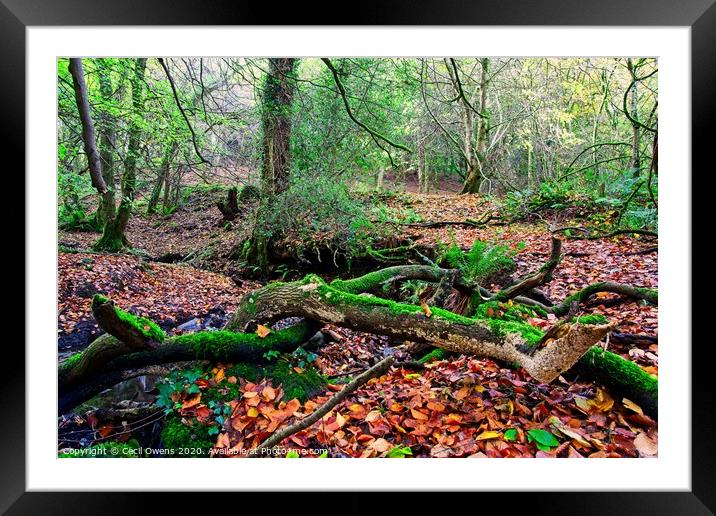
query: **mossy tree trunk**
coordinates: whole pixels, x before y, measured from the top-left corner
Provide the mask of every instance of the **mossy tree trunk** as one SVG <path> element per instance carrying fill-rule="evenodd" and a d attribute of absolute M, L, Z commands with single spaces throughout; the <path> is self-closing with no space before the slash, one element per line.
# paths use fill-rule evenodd
<path fill-rule="evenodd" d="M 244 257 L 248 264 L 255 266 L 262 272 L 267 270 L 269 261 L 268 252 L 270 232 L 263 222 L 264 214 L 270 210 L 273 197 L 287 189 L 289 184 L 291 168 L 290 138 L 291 134 L 291 114 L 295 85 L 293 76 L 295 72 L 296 58 L 270 58 L 269 63 L 269 71 L 265 80 L 261 109 L 263 136 L 263 151 L 261 171 L 262 195 L 257 212 L 254 228 L 244 253 Z"/>
<path fill-rule="evenodd" d="M 258 323 L 266 324 L 286 317 L 299 316 L 307 319 L 393 337 L 408 341 L 427 342 L 446 350 L 517 363 L 536 379 L 543 382 L 550 382 L 570 367 L 594 344 L 609 332 L 611 325 L 575 325 L 565 337 L 553 341 L 550 345 L 531 354 L 519 351 L 537 344 L 542 336 L 541 332 L 528 324 L 464 317 L 436 307 L 428 317 L 421 306 L 402 304 L 376 297 L 351 294 L 327 284 L 317 276 L 310 276 L 300 282 L 271 284 L 244 297 L 239 308 L 227 325 L 232 331 L 249 331 Z"/>
<path fill-rule="evenodd" d="M 129 245 L 125 235 L 126 229 L 133 206 L 136 183 L 136 175 L 137 159 L 139 154 L 142 129 L 141 119 L 144 96 L 144 76 L 147 58 L 139 58 L 135 60 L 134 73 L 131 80 L 132 90 L 132 100 L 133 114 L 130 122 L 129 137 L 125 167 L 121 183 L 122 199 L 114 219 L 106 222 L 102 236 L 94 246 L 96 250 L 115 252 Z"/>
<path fill-rule="evenodd" d="M 297 59 L 291 58 L 270 58 L 269 63 L 269 72 L 264 83 L 262 106 L 263 150 L 262 173 L 262 181 L 264 193 L 275 194 L 282 192 L 288 187 L 291 167 L 290 139 L 291 131 L 291 112 L 295 86 L 295 81 L 293 77 Z"/>
<path fill-rule="evenodd" d="M 93 314 L 100 327 L 107 332 L 96 339 L 83 351 L 72 356 L 61 363 L 58 368 L 59 412 L 63 413 L 117 383 L 137 375 L 151 374 L 151 367 L 161 364 L 202 360 L 259 364 L 266 361 L 265 353 L 269 351 L 288 352 L 293 351 L 315 334 L 318 328 L 313 322 L 302 322 L 284 330 L 272 332 L 264 338 L 260 338 L 254 333 L 241 333 L 229 331 L 208 331 L 178 336 L 169 337 L 151 320 L 134 316 L 115 306 L 110 300 L 96 295 L 92 304 Z"/>

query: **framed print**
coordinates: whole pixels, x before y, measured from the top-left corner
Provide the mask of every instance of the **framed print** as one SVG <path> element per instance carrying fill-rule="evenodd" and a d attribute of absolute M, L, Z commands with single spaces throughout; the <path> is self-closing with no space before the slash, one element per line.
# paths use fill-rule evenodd
<path fill-rule="evenodd" d="M 510 508 L 555 513 L 712 513 L 716 504 L 708 480 L 714 476 L 708 351 L 693 344 L 691 292 L 691 185 L 694 160 L 709 150 L 714 64 L 710 42 L 716 10 L 709 2 L 577 5 L 555 2 L 416 6 L 406 12 L 391 2 L 355 13 L 348 26 L 291 8 L 285 11 L 217 2 L 204 6 L 157 2 L 149 6 L 80 2 L 2 2 L 4 141 L 14 156 L 25 156 L 26 276 L 25 355 L 8 346 L 5 397 L 2 508 L 10 513 L 134 511 L 121 491 L 162 491 L 185 510 L 205 510 L 200 491 L 482 491 L 471 496 L 530 491 L 510 499 Z"/>

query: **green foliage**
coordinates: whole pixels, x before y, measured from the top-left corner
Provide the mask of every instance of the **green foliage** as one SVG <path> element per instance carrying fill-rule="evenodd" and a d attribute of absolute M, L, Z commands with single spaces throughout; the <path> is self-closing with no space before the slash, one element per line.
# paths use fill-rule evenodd
<path fill-rule="evenodd" d="M 246 185 L 238 192 L 238 202 L 243 203 L 250 202 L 259 199 L 261 194 L 260 190 L 257 186 L 253 185 Z"/>
<path fill-rule="evenodd" d="M 319 255 L 321 247 L 331 249 L 334 253 L 340 253 L 349 259 L 353 256 L 362 252 L 371 242 L 376 229 L 370 221 L 370 208 L 360 200 L 351 196 L 346 186 L 329 178 L 304 174 L 294 176 L 288 189 L 274 197 L 266 210 L 260 211 L 257 223 L 259 232 L 271 240 L 282 240 L 294 249 L 296 256 L 303 256 L 306 251 L 313 251 Z"/>
<path fill-rule="evenodd" d="M 534 442 L 538 449 L 545 451 L 549 451 L 553 448 L 559 446 L 559 442 L 552 433 L 547 430 L 541 429 L 531 429 L 526 432 L 529 443 L 530 442 Z"/>
<path fill-rule="evenodd" d="M 492 318 L 523 323 L 528 319 L 534 317 L 544 317 L 548 314 L 544 310 L 538 307 L 524 305 L 510 301 L 506 302 L 492 301 L 482 303 L 477 307 L 475 316 L 483 318 Z"/>
<path fill-rule="evenodd" d="M 386 458 L 404 458 L 408 456 L 413 456 L 412 449 L 408 446 L 395 446 L 387 453 Z"/>
<path fill-rule="evenodd" d="M 401 300 L 406 303 L 413 304 L 420 304 L 420 295 L 429 283 L 418 280 L 408 280 L 401 283 L 400 288 Z"/>
<path fill-rule="evenodd" d="M 515 254 L 508 247 L 501 245 L 492 245 L 476 239 L 467 253 L 461 249 L 454 240 L 448 245 L 444 244 L 438 247 L 439 255 L 435 263 L 444 267 L 459 269 L 467 281 L 483 284 L 498 275 L 513 273 L 516 268 L 516 264 L 513 258 Z"/>
<path fill-rule="evenodd" d="M 506 441 L 516 441 L 517 439 L 517 434 L 518 434 L 517 430 L 513 428 L 514 429 L 509 429 L 504 432 L 503 436 Z"/>

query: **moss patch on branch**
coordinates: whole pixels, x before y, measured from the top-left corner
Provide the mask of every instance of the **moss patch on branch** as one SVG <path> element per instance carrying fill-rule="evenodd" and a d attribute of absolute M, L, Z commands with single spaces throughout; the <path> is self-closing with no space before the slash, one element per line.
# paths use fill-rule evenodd
<path fill-rule="evenodd" d="M 621 392 L 630 399 L 641 406 L 649 414 L 656 415 L 658 408 L 658 379 L 649 374 L 632 361 L 625 359 L 619 355 L 605 350 L 598 346 L 594 346 L 579 360 L 578 365 L 585 368 L 600 381 L 616 390 Z"/>
<path fill-rule="evenodd" d="M 166 337 L 165 332 L 153 321 L 145 317 L 137 316 L 123 310 L 115 305 L 113 308 L 119 320 L 135 329 L 145 338 L 153 341 L 162 342 Z M 113 303 L 110 299 L 97 293 L 93 298 L 92 303 L 93 310 L 101 305 Z"/>
<path fill-rule="evenodd" d="M 572 322 L 587 325 L 595 325 L 606 324 L 610 321 L 603 315 L 599 314 L 588 314 L 590 315 L 577 316 L 572 319 Z"/>
<path fill-rule="evenodd" d="M 273 331 L 264 338 L 260 338 L 257 334 L 234 332 L 225 330 L 215 331 L 206 331 L 183 335 L 171 339 L 171 343 L 191 347 L 199 359 L 206 358 L 227 359 L 237 346 L 245 346 L 247 353 L 252 353 L 260 354 L 286 343 L 295 343 L 303 339 L 306 333 L 306 328 L 304 324 L 297 324 L 291 327 L 277 331 Z"/>

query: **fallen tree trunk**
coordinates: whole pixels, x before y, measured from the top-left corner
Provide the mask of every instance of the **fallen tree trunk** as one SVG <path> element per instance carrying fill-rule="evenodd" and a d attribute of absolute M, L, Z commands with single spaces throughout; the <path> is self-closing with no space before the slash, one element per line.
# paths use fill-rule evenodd
<path fill-rule="evenodd" d="M 542 333 L 531 325 L 488 319 L 476 319 L 464 317 L 436 307 L 428 317 L 421 306 L 402 304 L 376 297 L 349 293 L 327 284 L 318 276 L 309 276 L 301 282 L 271 284 L 244 297 L 237 311 L 227 325 L 228 329 L 240 332 L 251 331 L 258 323 L 265 324 L 284 318 L 294 316 L 411 341 L 424 341 L 446 350 L 488 357 L 518 364 L 538 381 L 549 383 L 571 367 L 589 348 L 607 334 L 612 325 L 587 325 L 575 324 L 567 335 L 531 355 L 518 351 L 526 346 L 533 345 L 541 340 Z"/>
<path fill-rule="evenodd" d="M 603 292 L 614 293 L 623 295 L 633 299 L 642 300 L 646 301 L 654 305 L 658 305 L 658 290 L 612 282 L 600 282 L 590 285 L 569 296 L 559 303 L 552 306 L 547 306 L 537 301 L 526 298 L 520 298 L 521 303 L 539 307 L 547 312 L 560 316 L 566 315 L 573 303 L 584 303 L 593 295 Z"/>
<path fill-rule="evenodd" d="M 109 300 L 101 296 L 95 296 L 93 303 L 93 312 L 101 327 L 108 333 L 97 338 L 85 350 L 66 359 L 58 366 L 59 413 L 63 413 L 108 388 L 122 381 L 139 376 L 161 374 L 161 369 L 152 369 L 161 364 L 207 360 L 213 362 L 243 362 L 255 364 L 264 362 L 266 351 L 292 352 L 316 333 L 318 327 L 310 321 L 303 322 L 286 329 L 272 332 L 262 339 L 254 333 L 245 334 L 228 331 L 208 331 L 171 337 L 167 337 L 156 324 L 145 318 L 136 317 L 118 308 Z"/>
<path fill-rule="evenodd" d="M 658 380 L 650 375 L 635 363 L 625 359 L 619 355 L 605 350 L 598 346 L 594 346 L 580 359 L 570 372 L 583 375 L 599 382 L 639 405 L 646 414 L 658 419 Z"/>

